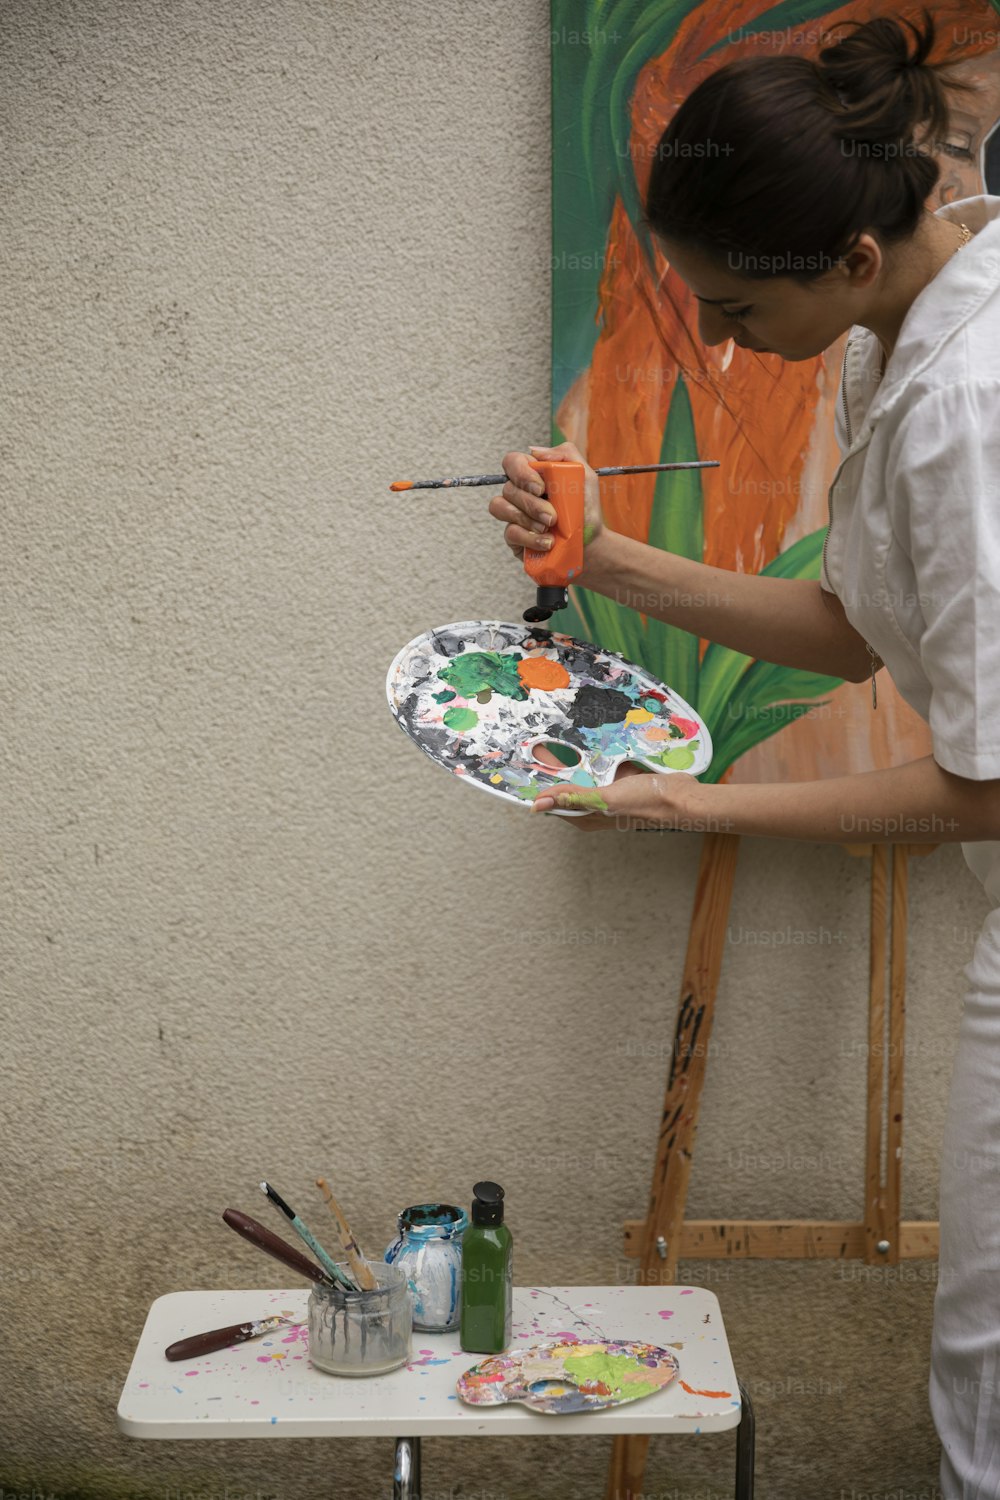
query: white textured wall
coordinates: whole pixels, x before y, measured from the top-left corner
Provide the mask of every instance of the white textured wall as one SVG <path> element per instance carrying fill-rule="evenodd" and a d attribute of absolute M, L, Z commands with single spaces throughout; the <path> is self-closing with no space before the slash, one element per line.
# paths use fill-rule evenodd
<path fill-rule="evenodd" d="M 390 500 L 391 478 L 481 467 L 548 432 L 549 34 L 541 0 L 414 5 L 404 0 L 6 0 L 2 28 L 3 487 L 0 619 L 2 1145 L 4 1383 L 0 1488 L 90 1496 L 250 1490 L 283 1497 L 385 1493 L 386 1444 L 140 1444 L 116 1436 L 113 1409 L 149 1301 L 172 1288 L 273 1283 L 272 1270 L 218 1221 L 227 1203 L 256 1212 L 262 1171 L 304 1204 L 323 1169 L 371 1247 L 387 1240 L 398 1208 L 429 1195 L 464 1200 L 479 1175 L 506 1184 L 520 1282 L 621 1279 L 620 1223 L 644 1211 L 698 852 L 696 837 L 587 836 L 464 793 L 407 745 L 384 707 L 383 673 L 397 647 L 425 626 L 471 616 L 516 617 L 525 592 L 481 496 Z M 743 847 L 689 1207 L 691 1215 L 852 1216 L 861 1214 L 866 868 L 839 850 L 753 840 Z M 759 1415 L 761 1488 L 771 1500 L 895 1485 L 929 1493 L 937 1458 L 924 1396 L 933 1268 L 878 1281 L 858 1266 L 711 1264 L 683 1268 L 717 1289 Z M 953 847 L 913 868 L 905 1213 L 934 1216 L 937 1146 L 965 963 L 986 901 Z M 433 1444 L 427 1459 L 434 1494 L 601 1496 L 607 1444 L 538 1441 Z M 730 1494 L 730 1444 L 654 1441 L 647 1490 L 676 1497 Z"/>

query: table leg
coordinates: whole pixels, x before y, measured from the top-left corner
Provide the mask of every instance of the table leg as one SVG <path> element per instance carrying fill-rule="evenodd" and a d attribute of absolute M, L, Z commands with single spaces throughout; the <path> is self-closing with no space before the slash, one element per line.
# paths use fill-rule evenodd
<path fill-rule="evenodd" d="M 421 1454 L 419 1437 L 401 1437 L 396 1439 L 393 1493 L 393 1500 L 420 1500 L 421 1478 Z"/>
<path fill-rule="evenodd" d="M 739 1381 L 738 1386 L 741 1399 L 741 1420 L 737 1428 L 736 1461 L 735 1500 L 753 1500 L 754 1485 L 755 1419 L 751 1400 L 743 1383 Z"/>

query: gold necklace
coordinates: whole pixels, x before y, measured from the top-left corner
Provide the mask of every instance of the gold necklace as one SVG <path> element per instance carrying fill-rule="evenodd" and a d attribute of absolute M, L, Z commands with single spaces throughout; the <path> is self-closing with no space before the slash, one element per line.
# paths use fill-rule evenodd
<path fill-rule="evenodd" d="M 956 254 L 970 242 L 973 237 L 972 231 L 963 223 L 958 224 L 962 237 L 959 243 L 952 252 L 952 256 Z M 880 356 L 879 376 L 884 375 L 886 364 L 887 363 L 885 349 L 882 348 Z"/>

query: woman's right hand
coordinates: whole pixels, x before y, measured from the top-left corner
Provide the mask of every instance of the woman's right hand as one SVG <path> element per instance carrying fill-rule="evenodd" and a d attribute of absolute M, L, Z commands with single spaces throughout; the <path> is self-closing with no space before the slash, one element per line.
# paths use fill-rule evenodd
<path fill-rule="evenodd" d="M 552 546 L 552 538 L 545 533 L 556 515 L 553 507 L 544 497 L 544 482 L 542 476 L 530 466 L 529 459 L 544 460 L 550 459 L 586 462 L 574 444 L 566 442 L 555 447 L 531 446 L 529 454 L 510 452 L 504 456 L 502 467 L 509 478 L 501 494 L 490 500 L 488 508 L 491 515 L 506 523 L 504 541 L 518 560 L 522 560 L 526 547 L 543 554 Z M 584 546 L 591 544 L 603 530 L 603 518 L 600 505 L 598 476 L 593 469 L 586 466 L 584 518 L 585 523 Z"/>

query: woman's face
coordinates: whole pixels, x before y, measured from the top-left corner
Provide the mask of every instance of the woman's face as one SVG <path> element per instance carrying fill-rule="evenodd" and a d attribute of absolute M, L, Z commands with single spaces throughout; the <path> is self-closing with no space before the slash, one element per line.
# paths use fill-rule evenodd
<path fill-rule="evenodd" d="M 731 338 L 739 347 L 774 353 L 791 362 L 813 358 L 831 346 L 841 334 L 860 321 L 870 305 L 870 291 L 884 262 L 877 242 L 864 234 L 840 268 L 831 268 L 807 285 L 783 275 L 756 279 L 740 273 L 739 258 L 713 259 L 671 240 L 660 241 L 671 264 L 696 297 L 699 311 L 699 334 L 706 345 L 717 345 Z M 951 73 L 973 87 L 950 106 L 950 131 L 936 154 L 941 174 L 927 206 L 933 209 L 966 196 L 1000 192 L 1000 123 L 1000 72 L 990 60 L 975 58 L 953 66 Z"/>
<path fill-rule="evenodd" d="M 731 338 L 740 347 L 763 353 L 772 353 L 792 362 L 813 358 L 831 346 L 856 321 L 867 291 L 883 263 L 877 242 L 864 235 L 840 267 L 832 267 L 806 286 L 789 276 L 750 277 L 740 273 L 736 255 L 727 261 L 709 257 L 679 242 L 664 239 L 660 242 L 671 266 L 694 294 L 697 302 L 699 336 L 706 345 L 717 345 Z"/>

